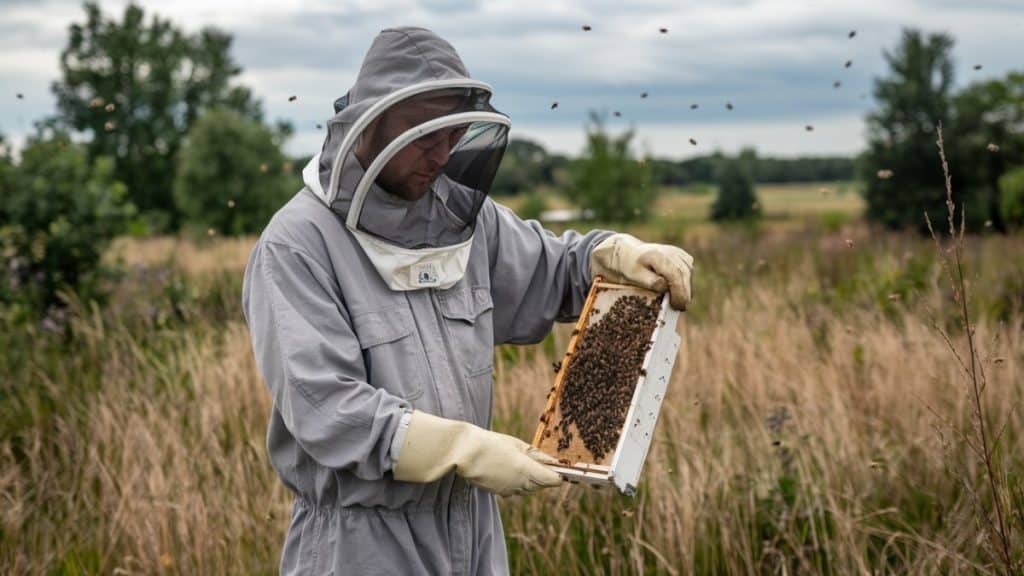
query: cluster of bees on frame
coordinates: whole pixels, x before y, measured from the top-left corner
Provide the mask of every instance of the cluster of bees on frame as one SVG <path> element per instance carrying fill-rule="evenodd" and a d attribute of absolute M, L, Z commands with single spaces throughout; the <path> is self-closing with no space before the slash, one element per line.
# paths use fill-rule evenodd
<path fill-rule="evenodd" d="M 603 316 L 585 331 L 568 362 L 558 406 L 562 417 L 554 427 L 559 434 L 557 448 L 560 453 L 569 448 L 573 440 L 572 427 L 577 430 L 584 445 L 598 462 L 615 449 L 638 379 L 643 373 L 643 360 L 651 345 L 650 341 L 660 310 L 660 301 L 633 295 L 620 297 Z M 601 310 L 593 309 L 591 314 L 599 314 Z"/>

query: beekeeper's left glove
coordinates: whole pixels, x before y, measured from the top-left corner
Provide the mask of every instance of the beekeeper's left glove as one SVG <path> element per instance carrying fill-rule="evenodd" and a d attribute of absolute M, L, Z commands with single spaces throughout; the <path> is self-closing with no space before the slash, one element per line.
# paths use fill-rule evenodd
<path fill-rule="evenodd" d="M 610 236 L 601 242 L 592 250 L 590 255 L 591 277 L 602 276 L 606 281 L 633 285 L 659 292 L 669 291 L 670 303 L 673 308 L 685 310 L 692 297 L 691 284 L 693 257 L 682 249 L 670 245 L 645 243 L 630 235 L 618 233 Z"/>

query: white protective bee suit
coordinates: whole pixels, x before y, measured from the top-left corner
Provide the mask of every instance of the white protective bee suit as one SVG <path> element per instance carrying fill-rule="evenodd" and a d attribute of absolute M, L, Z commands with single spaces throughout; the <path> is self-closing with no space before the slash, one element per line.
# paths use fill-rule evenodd
<path fill-rule="evenodd" d="M 304 171 L 304 188 L 273 216 L 251 253 L 244 279 L 243 305 L 258 365 L 274 402 L 266 440 L 271 462 L 296 499 L 280 565 L 282 574 L 491 574 L 508 572 L 505 541 L 494 492 L 515 493 L 550 484 L 547 470 L 527 458 L 517 462 L 518 470 L 496 478 L 473 468 L 483 462 L 520 458 L 521 441 L 491 432 L 493 346 L 503 343 L 540 342 L 556 320 L 569 321 L 579 315 L 591 281 L 592 250 L 605 239 L 607 258 L 595 257 L 593 265 L 611 276 L 639 260 L 628 237 L 600 231 L 551 235 L 535 221 L 524 221 L 486 196 L 507 138 L 508 121 L 489 106 L 490 87 L 471 79 L 453 47 L 434 34 L 421 28 L 386 29 L 372 42 L 352 90 L 338 102 L 323 146 Z M 394 194 L 378 181 L 390 153 L 414 145 L 431 152 L 440 146 L 448 158 L 440 172 L 410 176 L 428 182 L 426 195 L 412 200 Z M 426 94 L 432 97 L 416 114 L 441 101 L 443 113 L 422 115 L 390 132 L 368 157 L 358 158 L 360 137 L 386 124 L 367 121 Z M 667 275 L 653 277 L 664 290 Z M 446 438 L 441 449 L 428 438 Z"/>

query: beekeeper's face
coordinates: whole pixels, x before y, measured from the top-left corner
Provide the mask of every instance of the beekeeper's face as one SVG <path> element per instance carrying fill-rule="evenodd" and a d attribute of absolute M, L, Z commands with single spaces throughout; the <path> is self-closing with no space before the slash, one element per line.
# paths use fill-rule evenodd
<path fill-rule="evenodd" d="M 466 132 L 466 126 L 453 126 L 427 133 L 406 145 L 394 154 L 377 176 L 377 183 L 387 191 L 404 199 L 414 201 L 422 197 L 447 163 L 451 151 Z M 370 124 L 356 149 L 356 154 L 364 163 L 364 168 L 393 140 L 404 132 L 428 121 L 449 114 L 461 101 L 450 97 L 436 97 L 427 99 L 417 99 L 400 103 L 385 112 Z"/>

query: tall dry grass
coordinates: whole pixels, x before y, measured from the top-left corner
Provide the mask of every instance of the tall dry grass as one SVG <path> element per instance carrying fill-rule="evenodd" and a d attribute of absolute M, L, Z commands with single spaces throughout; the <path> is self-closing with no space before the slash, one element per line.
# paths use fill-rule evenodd
<path fill-rule="evenodd" d="M 262 438 L 270 403 L 261 386 L 245 327 L 235 321 L 218 333 L 164 335 L 167 341 L 145 348 L 122 325 L 106 323 L 98 312 L 79 309 L 72 320 L 79 353 L 98 369 L 98 391 L 81 405 L 66 406 L 61 416 L 0 445 L 0 497 L 3 501 L 0 573 L 144 573 L 215 574 L 268 572 L 275 564 L 291 503 L 270 469 Z M 60 381 L 42 375 L 30 385 L 43 387 L 57 402 L 68 396 L 63 389 L 74 385 L 79 373 L 63 373 Z"/>
<path fill-rule="evenodd" d="M 963 447 L 944 439 L 930 408 L 968 427 L 971 408 L 961 386 L 956 362 L 931 327 L 924 306 L 942 312 L 946 296 L 934 265 L 907 280 L 906 275 L 929 245 L 902 237 L 873 237 L 861 229 L 833 235 L 773 236 L 759 241 L 730 236 L 692 247 L 702 265 L 696 291 L 699 302 L 684 320 L 683 342 L 637 499 L 579 485 L 501 502 L 514 573 L 561 574 L 877 573 L 997 572 L 979 551 L 979 532 L 970 502 L 950 465 L 976 480 L 983 474 Z M 20 421 L 0 438 L 0 573 L 146 573 L 195 574 L 274 573 L 291 505 L 269 465 L 263 445 L 269 401 L 255 368 L 245 328 L 237 314 L 205 314 L 200 306 L 231 307 L 230 296 L 187 301 L 179 320 L 128 321 L 132 309 L 75 306 L 69 343 L 51 342 L 52 352 L 34 348 L 16 370 Z M 990 375 L 985 401 L 993 408 L 1020 405 L 1024 394 L 1024 316 L 1013 304 L 994 306 L 1024 267 L 1006 256 L 1022 239 L 991 238 L 972 255 L 984 280 L 976 338 L 1003 360 Z M 496 366 L 495 426 L 526 439 L 530 436 L 552 380 L 551 364 L 572 327 L 560 327 L 552 340 L 538 347 L 499 350 Z M 1024 473 L 1024 438 L 1016 422 L 1005 435 L 1006 471 Z M 124 294 L 113 303 L 147 301 L 144 294 Z M 39 343 L 45 335 L 28 334 L 24 339 Z M 995 266 L 1018 266 L 995 274 Z"/>

